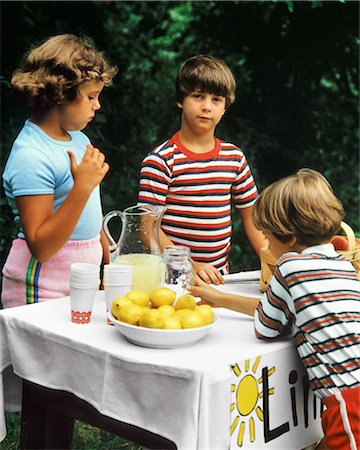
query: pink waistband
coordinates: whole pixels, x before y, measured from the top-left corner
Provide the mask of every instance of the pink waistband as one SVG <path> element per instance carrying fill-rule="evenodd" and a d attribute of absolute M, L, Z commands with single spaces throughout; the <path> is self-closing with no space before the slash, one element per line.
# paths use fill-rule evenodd
<path fill-rule="evenodd" d="M 100 235 L 97 236 L 91 239 L 85 240 L 68 240 L 66 243 L 63 247 L 63 249 L 68 248 L 90 248 L 97 244 L 98 243 L 100 239 Z M 26 243 L 26 240 L 22 238 L 18 238 L 13 241 L 13 242 L 20 241 L 19 243 Z"/>

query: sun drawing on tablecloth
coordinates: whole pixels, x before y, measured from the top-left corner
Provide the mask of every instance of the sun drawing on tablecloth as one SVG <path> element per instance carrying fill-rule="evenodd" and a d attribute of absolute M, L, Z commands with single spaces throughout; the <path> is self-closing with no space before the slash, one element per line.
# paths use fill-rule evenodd
<path fill-rule="evenodd" d="M 235 401 L 231 403 L 230 409 L 232 414 L 235 411 L 236 416 L 232 422 L 230 429 L 231 436 L 235 432 L 238 425 L 239 427 L 237 442 L 238 447 L 242 447 L 246 428 L 245 418 L 248 418 L 249 438 L 251 443 L 255 441 L 255 432 L 256 434 L 254 412 L 254 410 L 259 420 L 263 422 L 263 412 L 261 408 L 258 404 L 258 400 L 263 397 L 263 393 L 259 388 L 259 384 L 262 383 L 262 377 L 256 378 L 256 372 L 260 362 L 261 356 L 258 356 L 251 367 L 251 373 L 249 373 L 251 363 L 249 359 L 244 361 L 244 366 L 245 374 L 240 368 L 238 364 L 231 365 L 232 370 L 236 376 L 240 378 L 238 384 L 231 384 L 231 392 L 235 394 Z M 267 371 L 269 376 L 276 372 L 274 367 Z M 274 394 L 274 388 L 269 388 L 269 395 Z"/>

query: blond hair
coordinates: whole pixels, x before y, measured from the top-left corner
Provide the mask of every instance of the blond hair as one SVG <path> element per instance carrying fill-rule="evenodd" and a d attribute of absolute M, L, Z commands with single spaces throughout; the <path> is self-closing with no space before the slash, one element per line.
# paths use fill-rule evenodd
<path fill-rule="evenodd" d="M 206 55 L 198 55 L 190 58 L 185 61 L 180 68 L 176 80 L 176 101 L 182 103 L 185 97 L 197 89 L 201 92 L 205 92 L 224 97 L 226 98 L 226 108 L 232 104 L 235 100 L 235 95 L 236 83 L 233 75 L 228 66 L 222 61 L 214 57 Z"/>
<path fill-rule="evenodd" d="M 253 220 L 256 227 L 261 231 L 270 233 L 283 242 L 288 242 L 291 238 L 296 237 L 299 244 L 309 246 L 330 240 L 339 229 L 345 212 L 340 202 L 335 196 L 329 183 L 323 175 L 313 169 L 301 169 L 294 175 L 281 179 L 267 187 L 261 194 L 254 205 L 253 214 Z"/>
<path fill-rule="evenodd" d="M 61 105 L 70 101 L 75 100 L 79 85 L 86 81 L 101 81 L 108 85 L 117 72 L 116 67 L 111 67 L 102 54 L 96 50 L 90 38 L 82 38 L 69 34 L 64 34 L 51 37 L 41 44 L 24 55 L 22 66 L 14 72 L 11 82 L 13 89 L 22 96 L 32 109 L 48 110 L 57 105 Z"/>

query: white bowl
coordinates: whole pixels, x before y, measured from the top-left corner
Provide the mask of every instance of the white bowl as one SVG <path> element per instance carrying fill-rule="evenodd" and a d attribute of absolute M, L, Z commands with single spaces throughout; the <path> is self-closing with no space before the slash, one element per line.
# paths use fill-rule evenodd
<path fill-rule="evenodd" d="M 111 311 L 108 311 L 108 318 L 115 326 L 118 331 L 123 334 L 126 339 L 130 342 L 140 346 L 152 348 L 160 348 L 167 349 L 186 346 L 190 345 L 202 339 L 210 333 L 211 329 L 215 326 L 219 319 L 215 311 L 214 312 L 214 322 L 206 326 L 194 328 L 176 330 L 154 329 L 132 325 L 119 321 L 112 315 Z"/>

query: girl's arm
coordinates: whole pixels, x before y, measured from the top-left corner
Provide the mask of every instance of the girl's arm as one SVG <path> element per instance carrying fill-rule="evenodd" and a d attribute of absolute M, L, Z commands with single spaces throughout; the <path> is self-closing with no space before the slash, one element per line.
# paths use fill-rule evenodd
<path fill-rule="evenodd" d="M 107 239 L 103 230 L 101 230 L 100 235 L 100 241 L 102 246 L 103 252 L 103 261 L 102 259 L 103 264 L 109 264 L 110 262 L 110 254 L 109 245 Z"/>
<path fill-rule="evenodd" d="M 202 282 L 202 283 L 197 286 L 188 286 L 187 288 L 194 296 L 202 298 L 200 304 L 208 304 L 215 307 L 222 307 L 236 311 L 247 315 L 254 316 L 255 311 L 259 302 L 258 298 L 247 297 L 223 292 L 209 286 Z"/>
<path fill-rule="evenodd" d="M 34 258 L 40 262 L 45 262 L 53 256 L 65 245 L 75 228 L 82 212 L 92 191 L 101 181 L 109 169 L 108 164 L 104 162 L 105 158 L 103 154 L 91 145 L 88 145 L 82 160 L 78 166 L 73 152 L 69 152 L 71 170 L 74 181 L 74 184 L 66 199 L 55 213 L 53 209 L 53 195 L 34 195 L 17 197 L 16 200 L 20 216 L 21 222 L 29 248 Z"/>
<path fill-rule="evenodd" d="M 268 246 L 268 243 L 261 231 L 256 228 L 253 222 L 252 217 L 252 211 L 253 207 L 239 209 L 239 214 L 241 218 L 244 228 L 246 234 L 252 246 L 258 255 L 260 255 L 260 249 Z"/>

